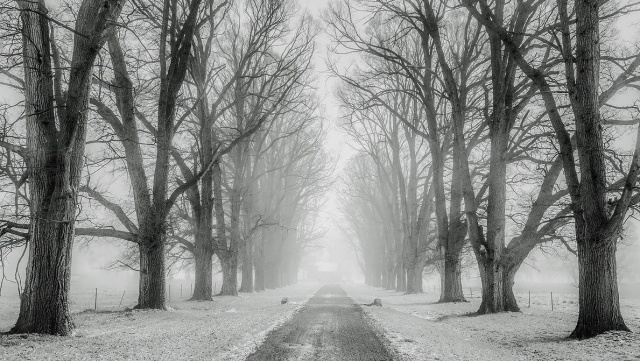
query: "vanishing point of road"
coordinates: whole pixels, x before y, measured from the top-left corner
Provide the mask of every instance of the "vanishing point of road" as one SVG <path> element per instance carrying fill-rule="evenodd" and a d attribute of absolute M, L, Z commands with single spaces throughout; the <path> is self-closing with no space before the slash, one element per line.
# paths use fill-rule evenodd
<path fill-rule="evenodd" d="M 263 344 L 252 354 L 248 356 L 247 361 L 289 360 L 348 361 L 380 361 L 393 360 L 381 340 L 364 317 L 361 307 L 353 302 L 338 284 L 323 285 L 301 310 L 291 319 L 269 334 Z"/>

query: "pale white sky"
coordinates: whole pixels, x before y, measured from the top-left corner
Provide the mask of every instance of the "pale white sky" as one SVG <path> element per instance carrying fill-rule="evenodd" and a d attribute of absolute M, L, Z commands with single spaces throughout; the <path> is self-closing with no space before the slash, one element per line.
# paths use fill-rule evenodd
<path fill-rule="evenodd" d="M 332 92 L 336 82 L 330 78 L 325 64 L 325 60 L 328 56 L 327 52 L 329 40 L 322 23 L 320 19 L 322 11 L 327 8 L 331 0 L 297 0 L 302 9 L 306 9 L 320 22 L 323 29 L 317 39 L 318 45 L 316 55 L 316 71 L 318 79 L 319 95 L 322 100 L 323 112 L 328 119 L 329 125 L 329 134 L 326 145 L 328 150 L 337 154 L 343 154 L 348 151 L 345 142 L 348 141 L 345 136 L 340 133 L 337 128 L 336 119 L 338 115 L 338 103 L 333 96 Z"/>

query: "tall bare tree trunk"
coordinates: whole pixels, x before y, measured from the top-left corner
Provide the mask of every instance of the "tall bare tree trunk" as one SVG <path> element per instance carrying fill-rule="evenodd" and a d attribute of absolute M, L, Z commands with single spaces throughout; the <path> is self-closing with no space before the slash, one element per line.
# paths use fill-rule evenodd
<path fill-rule="evenodd" d="M 506 156 L 509 130 L 505 117 L 499 120 L 494 120 L 491 129 L 491 157 L 489 175 L 489 191 L 487 215 L 487 226 L 485 251 L 481 266 L 486 276 L 482 303 L 478 313 L 491 313 L 508 311 L 505 302 L 504 268 L 502 259 L 505 245 L 505 217 L 506 195 Z"/>
<path fill-rule="evenodd" d="M 212 264 L 214 252 L 213 251 L 211 241 L 211 227 L 206 234 L 206 230 L 200 228 L 206 228 L 201 226 L 198 231 L 195 241 L 195 250 L 194 254 L 195 262 L 195 276 L 193 294 L 190 300 L 211 300 L 213 295 L 212 292 Z"/>
<path fill-rule="evenodd" d="M 444 264 L 442 276 L 443 278 L 440 298 L 439 302 L 466 302 L 462 286 L 461 273 L 462 275 L 462 250 L 466 242 L 465 238 L 467 233 L 466 224 L 462 219 L 462 213 L 461 209 L 462 199 L 461 169 L 460 163 L 462 155 L 458 149 L 453 149 L 453 166 L 449 215 L 448 224 L 448 229 L 442 237 L 446 237 L 446 243 L 440 246 Z"/>
<path fill-rule="evenodd" d="M 422 275 L 424 267 L 424 263 L 423 263 L 418 260 L 410 263 L 407 266 L 407 270 L 406 293 L 411 294 L 423 293 L 423 280 Z"/>
<path fill-rule="evenodd" d="M 515 265 L 511 264 L 511 265 L 506 266 L 503 272 L 503 276 L 504 298 L 505 310 L 512 312 L 519 312 L 520 310 L 513 289 L 514 282 L 515 276 L 520 265 Z"/>
<path fill-rule="evenodd" d="M 609 240 L 602 246 L 592 240 L 590 242 L 578 241 L 579 283 L 579 313 L 577 325 L 571 336 L 577 338 L 591 337 L 607 331 L 616 330 L 629 331 L 622 317 L 620 309 L 616 270 L 616 241 Z"/>
<path fill-rule="evenodd" d="M 159 89 L 156 140 L 157 141 L 151 206 L 144 221 L 149 223 L 141 225 L 140 256 L 141 269 L 139 302 L 137 308 L 167 309 L 164 250 L 167 236 L 167 216 L 177 197 L 176 190 L 169 196 L 169 170 L 173 138 L 175 134 L 175 116 L 177 99 L 187 71 L 187 65 L 197 21 L 201 0 L 191 0 L 187 6 L 188 10 L 187 15 L 179 31 L 178 41 L 172 45 L 168 53 L 166 47 L 168 43 L 167 32 L 177 24 L 169 24 L 169 14 L 170 10 L 169 1 L 165 2 L 160 43 L 160 85 Z M 174 18 L 171 22 L 178 22 Z"/>
<path fill-rule="evenodd" d="M 528 253 L 528 251 L 522 255 L 518 255 L 509 257 L 503 257 L 502 262 L 497 265 L 486 261 L 490 258 L 484 257 L 478 257 L 477 259 L 480 266 L 481 278 L 483 290 L 481 304 L 477 314 L 484 314 L 502 312 L 520 312 L 513 290 L 515 276 L 520 266 Z M 495 278 L 500 276 L 500 280 Z"/>
<path fill-rule="evenodd" d="M 60 199 L 51 203 L 49 209 L 40 210 L 32 206 L 31 216 L 33 220 L 30 226 L 29 257 L 24 288 L 21 297 L 20 311 L 18 319 L 11 333 L 41 333 L 59 335 L 70 335 L 74 327 L 69 311 L 69 299 L 71 255 L 73 244 L 75 213 L 76 209 L 74 200 L 55 192 L 52 196 Z M 31 189 L 43 185 L 32 178 L 30 184 Z"/>
<path fill-rule="evenodd" d="M 167 309 L 166 298 L 165 261 L 164 237 L 166 237 L 163 227 L 153 228 L 141 229 L 142 234 L 139 243 L 140 271 L 139 290 L 138 303 L 135 308 L 144 309 Z"/>
<path fill-rule="evenodd" d="M 242 200 L 242 204 L 243 212 L 245 217 L 243 230 L 244 238 L 242 247 L 242 265 L 241 269 L 242 273 L 240 292 L 254 292 L 254 263 L 253 248 L 254 230 L 250 222 L 253 211 L 253 194 L 255 190 L 252 184 L 248 184 L 249 190 L 244 196 Z M 245 153 L 246 155 L 248 152 L 248 145 Z M 252 179 L 250 173 L 247 178 Z"/>
<path fill-rule="evenodd" d="M 228 295 L 237 296 L 238 288 L 237 282 L 238 256 L 238 249 L 233 236 L 227 237 L 224 209 L 222 198 L 222 170 L 219 161 L 215 161 L 212 168 L 214 204 L 214 209 L 216 220 L 216 228 L 217 238 L 216 247 L 217 255 L 221 264 L 223 276 L 223 283 L 221 287 L 220 295 Z"/>
<path fill-rule="evenodd" d="M 237 296 L 238 294 L 238 277 L 237 273 L 238 267 L 238 260 L 237 253 L 230 253 L 229 255 L 221 257 L 220 260 L 222 269 L 223 279 L 221 288 L 220 295 Z"/>
<path fill-rule="evenodd" d="M 212 200 L 213 194 L 213 175 L 211 171 L 202 176 L 200 184 L 200 193 L 196 184 L 187 194 L 191 201 L 195 222 L 196 232 L 194 246 L 195 270 L 195 281 L 192 300 L 211 300 L 213 295 L 212 284 L 212 264 L 214 252 L 213 231 L 213 222 L 214 204 Z M 204 168 L 212 161 L 213 153 L 213 143 L 212 126 L 203 119 L 201 123 L 202 130 L 200 134 L 202 141 L 202 158 L 201 167 Z"/>
<path fill-rule="evenodd" d="M 409 294 L 414 294 L 422 292 L 422 268 L 420 268 L 421 264 L 415 255 L 408 255 L 404 262 L 405 270 L 405 292 Z"/>
<path fill-rule="evenodd" d="M 73 226 L 75 218 L 75 195 L 62 195 L 57 184 L 60 180 L 55 171 L 58 167 L 58 157 L 53 96 L 53 76 L 51 66 L 49 23 L 45 15 L 41 15 L 36 12 L 47 13 L 44 4 L 36 2 L 20 2 L 21 8 L 23 47 L 23 57 L 25 73 L 25 93 L 27 121 L 27 168 L 31 198 L 30 211 L 31 222 L 30 226 L 29 255 L 24 289 L 22 294 L 19 317 L 11 332 L 17 333 L 28 332 L 67 335 L 71 333 L 74 327 L 69 312 L 68 296 L 70 279 L 71 251 L 73 243 Z"/>
<path fill-rule="evenodd" d="M 444 274 L 443 281 L 443 289 L 441 293 L 441 297 L 439 302 L 466 302 L 463 291 L 461 282 L 462 266 L 462 262 L 460 252 L 444 252 L 444 265 L 443 270 Z"/>
<path fill-rule="evenodd" d="M 86 0 L 81 3 L 76 22 L 76 33 L 67 96 L 64 104 L 54 104 L 53 77 L 51 65 L 51 44 L 47 11 L 43 1 L 18 1 L 21 11 L 25 84 L 25 111 L 27 118 L 27 141 L 26 160 L 29 182 L 30 202 L 29 255 L 24 289 L 21 296 L 20 313 L 11 333 L 41 333 L 61 335 L 70 335 L 74 328 L 69 311 L 70 272 L 78 191 L 84 158 L 89 91 L 94 61 L 104 42 L 104 32 L 119 15 L 123 1 L 92 1 Z M 65 109 L 57 112 L 61 116 L 57 130 L 54 110 L 56 106 Z"/>
<path fill-rule="evenodd" d="M 371 285 L 375 287 L 382 287 L 383 281 L 383 272 L 382 268 L 379 264 L 375 264 L 375 265 L 372 271 L 372 281 Z"/>
<path fill-rule="evenodd" d="M 230 228 L 230 241 L 229 248 L 220 259 L 222 267 L 223 281 L 220 295 L 231 295 L 236 296 L 238 292 L 238 261 L 240 236 L 239 233 L 240 199 L 240 190 L 235 188 L 239 185 L 234 184 L 230 201 L 231 203 Z M 236 177 L 235 182 L 240 181 Z"/>
<path fill-rule="evenodd" d="M 272 249 L 276 247 L 268 247 L 267 252 L 267 257 L 265 263 L 265 287 L 269 289 L 277 288 L 281 286 L 281 275 L 282 273 L 281 268 L 281 264 L 278 259 L 273 256 L 274 249 Z"/>
<path fill-rule="evenodd" d="M 630 194 L 637 177 L 638 159 L 638 147 L 636 150 L 625 189 L 612 218 L 607 214 L 606 195 L 606 175 L 605 156 L 599 107 L 600 50 L 599 15 L 600 2 L 596 0 L 576 0 L 576 82 L 575 93 L 576 137 L 581 170 L 580 195 L 582 202 L 581 214 L 576 214 L 575 221 L 578 255 L 579 273 L 579 312 L 577 324 L 571 336 L 577 338 L 591 337 L 606 331 L 615 330 L 629 331 L 621 315 L 616 272 L 616 246 L 626 211 L 624 202 L 630 202 Z"/>
<path fill-rule="evenodd" d="M 255 258 L 254 262 L 255 272 L 255 279 L 254 290 L 259 292 L 265 290 L 265 239 L 265 230 L 260 230 L 260 238 L 255 245 Z"/>
<path fill-rule="evenodd" d="M 429 137 L 429 144 L 432 161 L 433 181 L 433 190 L 435 198 L 435 210 L 438 240 L 438 247 L 443 260 L 441 287 L 441 293 L 439 302 L 455 302 L 466 301 L 462 292 L 460 265 L 456 260 L 460 258 L 460 252 L 462 248 L 459 242 L 464 243 L 464 235 L 461 241 L 456 237 L 457 233 L 455 227 L 460 223 L 455 221 L 460 218 L 461 213 L 460 208 L 462 197 L 460 180 L 459 179 L 461 170 L 458 164 L 462 155 L 454 152 L 453 163 L 453 174 L 449 215 L 447 215 L 446 199 L 444 183 L 444 151 L 437 121 L 438 117 L 435 106 L 435 98 L 432 86 L 432 70 L 428 69 L 423 73 L 422 88 L 425 99 L 425 108 L 427 115 L 427 125 Z M 433 67 L 433 52 L 432 45 L 429 41 L 431 36 L 425 32 L 422 36 L 421 43 L 424 60 L 428 67 Z"/>
<path fill-rule="evenodd" d="M 240 291 L 243 292 L 254 292 L 254 281 L 253 248 L 253 242 L 248 238 L 245 242 L 243 249 L 242 270 L 242 275 Z"/>
<path fill-rule="evenodd" d="M 502 312 L 506 311 L 504 302 L 505 296 L 503 285 L 504 276 L 502 267 L 498 264 L 494 262 L 490 259 L 483 259 L 481 266 L 481 273 L 485 275 L 482 279 L 482 301 L 477 313 L 482 314 Z"/>
<path fill-rule="evenodd" d="M 404 292 L 406 289 L 406 274 L 407 274 L 404 262 L 402 242 L 400 239 L 397 243 L 396 269 L 396 274 L 395 272 L 396 280 L 396 285 L 395 290 Z"/>

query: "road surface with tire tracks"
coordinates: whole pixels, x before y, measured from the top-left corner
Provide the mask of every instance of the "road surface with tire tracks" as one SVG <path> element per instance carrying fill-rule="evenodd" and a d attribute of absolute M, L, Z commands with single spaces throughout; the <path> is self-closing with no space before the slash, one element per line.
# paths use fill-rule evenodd
<path fill-rule="evenodd" d="M 339 285 L 332 284 L 321 287 L 302 309 L 280 327 L 271 332 L 257 350 L 245 360 L 249 361 L 290 360 L 380 361 L 393 360 L 382 341 L 376 334 L 364 316 L 360 305 L 356 304 Z"/>

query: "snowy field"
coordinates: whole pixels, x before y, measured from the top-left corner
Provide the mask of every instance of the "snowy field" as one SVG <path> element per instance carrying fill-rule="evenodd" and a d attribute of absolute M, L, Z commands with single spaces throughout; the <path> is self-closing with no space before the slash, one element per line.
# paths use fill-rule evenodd
<path fill-rule="evenodd" d="M 320 287 L 320 283 L 300 283 L 287 288 L 231 297 L 216 297 L 212 302 L 187 302 L 174 294 L 171 305 L 176 310 L 168 312 L 148 311 L 123 311 L 135 303 L 135 292 L 126 292 L 121 307 L 122 292 L 98 292 L 98 313 L 93 310 L 95 294 L 88 292 L 72 295 L 72 308 L 77 328 L 76 337 L 64 337 L 29 335 L 0 336 L 0 360 L 242 360 L 258 346 L 269 332 L 291 317 Z M 528 308 L 528 294 L 517 294 L 523 312 L 481 316 L 468 316 L 478 308 L 479 300 L 477 290 L 469 303 L 437 304 L 437 294 L 432 292 L 418 295 L 408 295 L 352 283 L 340 284 L 357 304 L 371 303 L 375 297 L 382 299 L 383 307 L 363 307 L 371 322 L 398 359 L 410 361 L 427 360 L 640 360 L 640 335 L 636 333 L 611 333 L 582 341 L 566 340 L 575 323 L 577 312 L 576 295 L 554 294 L 554 311 L 550 311 L 550 294 L 531 294 L 531 308 Z M 0 296 L 0 331 L 7 331 L 14 324 L 18 310 L 17 298 Z M 640 301 L 622 299 L 624 320 L 633 331 L 640 332 Z M 290 304 L 281 305 L 280 300 L 285 296 L 290 298 Z"/>
<path fill-rule="evenodd" d="M 211 302 L 188 302 L 177 299 L 170 304 L 175 310 L 170 312 L 148 311 L 123 311 L 125 305 L 130 306 L 135 302 L 135 294 L 126 295 L 122 307 L 117 307 L 123 293 L 98 294 L 98 312 L 93 311 L 94 300 L 90 293 L 85 292 L 72 298 L 72 309 L 77 329 L 76 337 L 67 337 L 24 335 L 0 336 L 0 360 L 230 360 L 242 360 L 258 346 L 269 331 L 289 319 L 321 285 L 317 283 L 300 283 L 290 287 L 258 293 L 242 294 L 238 297 L 216 297 Z M 19 307 L 17 297 L 4 297 L 0 298 L 0 331 L 6 331 L 11 328 L 17 317 Z M 291 301 L 283 306 L 280 301 L 285 295 Z"/>
<path fill-rule="evenodd" d="M 385 336 L 400 360 L 505 360 L 640 360 L 640 314 L 640 300 L 621 300 L 623 315 L 627 325 L 637 333 L 616 332 L 581 341 L 566 339 L 575 325 L 577 317 L 577 297 L 573 295 L 554 295 L 554 311 L 551 311 L 550 294 L 531 294 L 531 308 L 528 308 L 528 294 L 517 294 L 522 312 L 480 316 L 468 316 L 477 309 L 481 300 L 474 297 L 467 303 L 437 304 L 438 295 L 434 293 L 408 295 L 357 284 L 346 283 L 341 285 L 358 304 L 371 303 L 375 297 L 381 299 L 383 307 L 363 307 L 379 333 Z"/>

